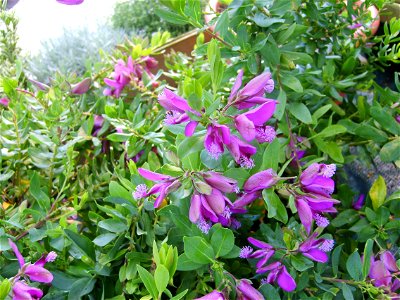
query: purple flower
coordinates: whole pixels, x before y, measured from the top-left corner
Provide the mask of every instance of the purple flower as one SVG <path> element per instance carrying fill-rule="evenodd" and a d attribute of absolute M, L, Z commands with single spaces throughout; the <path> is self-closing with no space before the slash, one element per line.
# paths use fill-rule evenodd
<path fill-rule="evenodd" d="M 296 288 L 296 283 L 293 278 L 288 272 L 286 268 L 282 263 L 277 261 L 263 268 L 261 273 L 265 272 L 270 271 L 265 281 L 270 284 L 277 282 L 280 287 L 285 291 L 290 292 L 294 291 Z"/>
<path fill-rule="evenodd" d="M 231 93 L 228 99 L 228 103 L 235 105 L 238 109 L 242 109 L 249 108 L 257 104 L 262 104 L 268 101 L 275 101 L 263 97 L 265 92 L 270 93 L 274 90 L 274 82 L 271 78 L 271 73 L 266 72 L 254 78 L 248 83 L 247 83 L 243 89 L 239 91 L 240 86 L 242 85 L 243 72 L 241 69 L 237 78 L 232 88 Z"/>
<path fill-rule="evenodd" d="M 256 127 L 256 133 L 255 137 L 258 142 L 261 143 L 266 143 L 264 142 L 271 143 L 276 137 L 276 132 L 274 128 L 270 126 L 264 125 L 266 126 L 262 126 Z"/>
<path fill-rule="evenodd" d="M 252 141 L 258 135 L 259 139 L 263 141 L 263 132 L 265 133 L 264 123 L 268 121 L 272 116 L 275 111 L 276 105 L 276 100 L 268 100 L 258 107 L 247 112 L 239 115 L 235 116 L 235 126 L 242 136 L 246 141 Z"/>
<path fill-rule="evenodd" d="M 12 292 L 13 294 L 13 300 L 35 300 L 39 299 L 43 296 L 43 292 L 39 289 L 28 285 L 23 281 L 16 281 L 13 286 Z"/>
<path fill-rule="evenodd" d="M 392 272 L 398 272 L 399 270 L 398 266 L 397 268 L 396 260 L 392 253 L 390 251 L 386 250 L 380 255 L 380 259 L 384 264 L 387 269 Z"/>
<path fill-rule="evenodd" d="M 190 207 L 189 212 L 189 218 L 191 222 L 195 224 L 206 234 L 211 227 L 210 223 L 219 223 L 223 226 L 227 227 L 232 226 L 238 226 L 237 221 L 232 216 L 233 213 L 242 213 L 246 211 L 242 209 L 234 207 L 229 199 L 216 188 L 212 188 L 210 195 L 201 194 L 197 192 L 194 193 L 191 199 Z"/>
<path fill-rule="evenodd" d="M 224 151 L 224 145 L 228 145 L 230 142 L 230 131 L 228 127 L 224 125 L 216 124 L 212 124 L 207 127 L 207 132 L 205 137 L 204 144 L 205 148 L 209 154 L 212 158 L 217 159 L 221 156 Z"/>
<path fill-rule="evenodd" d="M 391 274 L 384 264 L 385 263 L 380 260 L 376 261 L 372 261 L 369 272 L 369 277 L 374 280 L 373 281 L 374 286 L 378 287 L 381 286 L 389 286 L 391 283 Z"/>
<path fill-rule="evenodd" d="M 91 85 L 91 78 L 86 78 L 84 79 L 78 83 L 75 84 L 71 86 L 71 92 L 72 94 L 81 95 L 87 92 L 89 89 Z"/>
<path fill-rule="evenodd" d="M 138 75 L 137 70 L 135 66 L 131 57 L 129 57 L 127 65 L 122 59 L 118 60 L 114 68 L 114 72 L 110 75 L 114 79 L 106 78 L 105 77 L 104 81 L 109 87 L 104 90 L 103 94 L 107 96 L 112 96 L 118 98 L 121 94 L 124 87 L 130 83 L 131 79 L 131 75 Z"/>
<path fill-rule="evenodd" d="M 257 192 L 246 193 L 244 194 L 235 201 L 233 205 L 236 208 L 242 208 L 251 203 L 257 199 L 259 199 L 261 196 L 262 195 L 260 191 L 255 191 Z"/>
<path fill-rule="evenodd" d="M 151 69 L 153 69 L 157 67 L 158 66 L 158 62 L 155 58 L 148 56 L 143 56 L 145 57 L 141 57 L 141 59 L 144 63 L 145 61 L 146 68 Z"/>
<path fill-rule="evenodd" d="M 336 210 L 333 206 L 341 201 L 338 200 L 318 195 L 309 194 L 307 195 L 298 195 L 295 199 L 295 203 L 301 222 L 306 229 L 307 233 L 310 233 L 313 220 L 316 215 L 321 213 L 328 212 L 336 212 Z"/>
<path fill-rule="evenodd" d="M 104 118 L 100 115 L 94 115 L 94 122 L 92 130 L 92 136 L 96 137 L 101 129 L 102 129 L 104 122 Z"/>
<path fill-rule="evenodd" d="M 331 178 L 334 174 L 336 170 L 336 165 L 332 164 L 328 165 L 324 164 L 313 163 L 305 170 L 303 172 L 300 177 L 300 182 L 302 190 L 307 193 L 311 193 L 320 195 L 328 197 L 333 193 L 334 189 L 334 182 Z"/>
<path fill-rule="evenodd" d="M 9 99 L 8 99 L 4 97 L 5 98 L 1 98 L 0 101 L 0 105 L 5 106 L 3 107 L 8 107 L 9 103 Z"/>
<path fill-rule="evenodd" d="M 195 298 L 195 300 L 224 300 L 226 299 L 223 293 L 219 292 L 215 290 L 210 293 L 205 295 L 204 296 L 199 298 Z"/>
<path fill-rule="evenodd" d="M 251 237 L 249 237 L 248 240 L 252 245 L 260 249 L 255 251 L 247 256 L 250 258 L 259 259 L 259 260 L 256 265 L 257 271 L 255 272 L 260 273 L 259 271 L 275 253 L 275 249 L 270 245 L 269 244 Z"/>
<path fill-rule="evenodd" d="M 147 197 L 154 194 L 159 194 L 156 199 L 154 203 L 154 208 L 158 208 L 162 201 L 166 198 L 167 194 L 174 191 L 179 188 L 181 184 L 177 178 L 166 175 L 161 174 L 150 171 L 143 168 L 139 168 L 138 171 L 141 176 L 149 180 L 157 182 L 148 192 L 144 191 L 143 185 L 138 185 L 134 194 L 134 198 L 142 198 Z"/>
<path fill-rule="evenodd" d="M 303 255 L 312 260 L 318 262 L 322 263 L 326 263 L 328 260 L 328 255 L 325 253 L 331 251 L 334 243 L 333 240 L 320 239 L 316 239 L 316 234 L 311 235 L 307 240 L 300 244 L 299 249 L 299 250 L 302 254 Z"/>
<path fill-rule="evenodd" d="M 251 156 L 255 154 L 257 150 L 255 147 L 242 141 L 234 135 L 230 135 L 230 142 L 227 146 L 228 149 L 231 154 L 236 162 L 238 164 L 244 168 L 249 169 L 253 168 L 254 167 L 254 163 L 252 159 L 251 160 Z"/>
<path fill-rule="evenodd" d="M 201 116 L 201 114 L 190 107 L 185 99 L 177 95 L 171 91 L 165 88 L 162 93 L 158 96 L 158 100 L 161 106 L 163 106 L 167 111 L 165 121 L 166 124 L 170 125 L 179 124 L 190 121 L 186 126 L 185 131 L 185 136 L 192 136 L 198 124 L 197 120 L 192 122 L 186 112 L 190 112 L 198 116 Z"/>
<path fill-rule="evenodd" d="M 360 210 L 364 204 L 365 202 L 365 194 L 360 194 L 357 199 L 357 200 L 353 202 L 352 207 L 356 210 Z"/>
<path fill-rule="evenodd" d="M 84 0 L 55 0 L 58 2 L 62 4 L 69 5 L 78 5 L 84 2 Z"/>
<path fill-rule="evenodd" d="M 250 193 L 268 188 L 269 188 L 278 182 L 279 178 L 278 176 L 273 169 L 269 169 L 262 171 L 255 174 L 248 178 L 244 184 L 243 189 L 248 193 Z"/>
<path fill-rule="evenodd" d="M 249 280 L 245 279 L 241 279 L 237 285 L 236 287 L 237 297 L 236 299 L 241 300 L 264 300 L 264 298 L 262 294 L 256 289 L 251 285 L 253 283 Z"/>
<path fill-rule="evenodd" d="M 48 270 L 44 268 L 45 262 L 53 261 L 56 257 L 56 255 L 53 251 L 46 256 L 41 256 L 43 257 L 33 264 L 29 263 L 25 264 L 25 260 L 19 251 L 15 243 L 9 239 L 9 243 L 16 256 L 20 266 L 20 272 L 19 270 L 20 275 L 27 275 L 31 280 L 44 283 L 49 283 L 53 280 L 53 276 Z"/>
<path fill-rule="evenodd" d="M 32 79 L 27 79 L 32 83 L 40 90 L 44 91 L 48 91 L 50 88 L 49 86 L 43 83 Z"/>
<path fill-rule="evenodd" d="M 398 121 L 396 122 L 400 124 L 400 115 L 396 115 L 395 120 Z"/>
<path fill-rule="evenodd" d="M 237 185 L 237 181 L 233 179 L 224 176 L 216 172 L 210 171 L 209 171 L 202 174 L 205 181 L 211 186 L 216 189 L 220 190 L 221 192 L 228 193 L 239 192 L 239 189 Z"/>

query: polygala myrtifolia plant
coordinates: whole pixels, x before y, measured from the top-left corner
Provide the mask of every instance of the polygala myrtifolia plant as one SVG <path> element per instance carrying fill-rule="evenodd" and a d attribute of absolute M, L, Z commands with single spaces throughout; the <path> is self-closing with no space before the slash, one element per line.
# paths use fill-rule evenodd
<path fill-rule="evenodd" d="M 176 86 L 169 86 L 159 78 L 156 49 L 169 35 L 156 33 L 151 40 L 128 42 L 120 46 L 85 78 L 55 76 L 50 85 L 18 77 L 0 79 L 0 177 L 2 205 L 0 223 L 0 299 L 277 299 L 397 299 L 400 287 L 398 259 L 400 196 L 398 191 L 387 196 L 385 179 L 379 176 L 366 194 L 359 194 L 347 181 L 343 165 L 351 161 L 350 149 L 358 147 L 368 154 L 398 165 L 400 125 L 397 121 L 399 93 L 378 87 L 372 81 L 376 64 L 395 59 L 387 45 L 396 40 L 395 21 L 380 40 L 376 37 L 375 45 L 383 56 L 379 59 L 367 48 L 363 39 L 353 40 L 354 22 L 370 22 L 364 7 L 353 9 L 352 3 L 281 1 L 235 1 L 215 19 L 217 34 L 206 45 L 199 39 L 192 57 L 175 54 L 165 63 L 171 68 L 163 74 L 176 79 Z M 168 8 L 156 11 L 167 20 L 182 24 L 187 23 L 205 30 L 198 1 L 164 1 Z M 373 87 L 371 100 L 357 91 Z M 83 0 L 59 1 L 78 5 Z"/>

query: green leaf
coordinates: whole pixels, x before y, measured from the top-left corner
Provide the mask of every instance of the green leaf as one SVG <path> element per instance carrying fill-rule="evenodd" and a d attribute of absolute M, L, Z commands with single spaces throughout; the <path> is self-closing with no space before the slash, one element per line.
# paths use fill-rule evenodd
<path fill-rule="evenodd" d="M 125 142 L 129 140 L 132 135 L 133 134 L 123 133 L 112 133 L 107 136 L 107 139 L 113 142 Z"/>
<path fill-rule="evenodd" d="M 343 283 L 341 283 L 341 288 L 343 295 L 344 298 L 342 298 L 348 300 L 352 300 L 354 299 L 353 294 L 350 288 L 347 284 Z"/>
<path fill-rule="evenodd" d="M 159 266 L 158 264 L 154 274 L 154 278 L 157 290 L 158 290 L 159 294 L 160 295 L 166 288 L 168 284 L 169 280 L 169 272 L 167 268 L 163 265 L 160 264 Z"/>
<path fill-rule="evenodd" d="M 204 239 L 200 237 L 197 236 L 193 237 L 183 237 L 184 243 L 184 250 L 187 257 L 196 263 L 202 264 L 206 264 L 214 262 L 215 255 L 214 251 L 211 245 Z"/>
<path fill-rule="evenodd" d="M 47 211 L 50 207 L 50 199 L 46 193 L 41 189 L 40 182 L 40 176 L 37 172 L 33 172 L 33 174 L 30 180 L 30 184 L 29 191 L 32 196 L 38 203 L 41 208 L 45 211 Z"/>
<path fill-rule="evenodd" d="M 276 42 L 279 44 L 284 44 L 294 32 L 294 31 L 296 28 L 297 24 L 295 23 L 294 23 L 287 28 L 287 29 L 280 32 L 279 33 L 276 39 Z"/>
<path fill-rule="evenodd" d="M 346 268 L 348 273 L 353 279 L 357 281 L 362 280 L 362 267 L 361 258 L 357 250 L 357 248 L 348 258 L 346 262 Z"/>
<path fill-rule="evenodd" d="M 303 88 L 301 82 L 297 78 L 292 75 L 286 74 L 284 74 L 281 78 L 282 84 L 287 87 L 298 93 L 303 93 Z M 311 115 L 310 118 L 311 120 Z"/>
<path fill-rule="evenodd" d="M 381 148 L 380 153 L 380 157 L 383 162 L 390 162 L 395 161 L 400 159 L 400 138 L 396 138 L 396 139 L 387 143 Z"/>
<path fill-rule="evenodd" d="M 378 106 L 374 106 L 370 108 L 370 115 L 380 124 L 382 129 L 386 130 L 395 135 L 400 135 L 400 124 L 398 124 L 391 114 L 390 114 Z"/>
<path fill-rule="evenodd" d="M 281 120 L 284 114 L 286 106 L 287 101 L 287 97 L 285 91 L 281 89 L 277 98 L 278 103 L 276 107 L 275 114 L 274 112 L 275 117 L 279 120 Z"/>
<path fill-rule="evenodd" d="M 90 293 L 93 289 L 97 279 L 85 277 L 80 279 L 79 279 L 73 283 L 69 291 L 68 296 L 68 300 L 72 300 L 81 299 L 81 297 Z"/>
<path fill-rule="evenodd" d="M 145 286 L 147 290 L 153 298 L 154 299 L 158 299 L 158 292 L 156 284 L 154 279 L 152 275 L 145 269 L 142 266 L 138 265 L 137 264 L 137 268 L 140 278 Z"/>
<path fill-rule="evenodd" d="M 374 210 L 376 211 L 384 202 L 386 197 L 387 191 L 386 183 L 385 182 L 384 178 L 380 175 L 378 177 L 372 185 L 370 191 L 369 190 L 369 195 L 372 201 L 372 205 Z"/>
<path fill-rule="evenodd" d="M 207 195 L 211 195 L 212 191 L 212 187 L 203 181 L 202 181 L 199 179 L 194 179 L 193 182 L 194 186 L 199 193 Z"/>
<path fill-rule="evenodd" d="M 260 12 L 258 12 L 254 15 L 255 16 L 249 19 L 253 20 L 258 26 L 263 27 L 269 27 L 274 24 L 279 23 L 284 23 L 285 21 L 285 19 L 272 17 L 269 17 L 264 14 Z"/>
<path fill-rule="evenodd" d="M 179 300 L 183 298 L 186 294 L 188 291 L 188 289 L 185 290 L 177 295 L 171 298 L 170 300 Z"/>
<path fill-rule="evenodd" d="M 111 196 L 128 200 L 132 200 L 133 197 L 132 197 L 131 193 L 118 183 L 114 181 L 111 181 L 109 184 L 109 191 Z"/>
<path fill-rule="evenodd" d="M 120 233 L 124 232 L 128 230 L 128 226 L 123 222 L 121 220 L 113 219 L 107 219 L 99 222 L 98 225 L 99 227 L 104 229 L 113 233 Z"/>
<path fill-rule="evenodd" d="M 265 298 L 267 300 L 280 300 L 281 298 L 279 294 L 279 293 L 275 287 L 269 284 L 263 284 L 259 289 L 259 290 Z"/>
<path fill-rule="evenodd" d="M 182 271 L 190 271 L 198 269 L 203 266 L 205 265 L 197 263 L 196 263 L 187 257 L 185 253 L 184 253 L 178 257 L 178 261 L 177 270 Z"/>
<path fill-rule="evenodd" d="M 244 182 L 249 178 L 249 173 L 246 169 L 242 168 L 229 168 L 228 170 L 224 172 L 224 176 L 237 180 L 238 184 L 239 187 L 243 186 Z"/>
<path fill-rule="evenodd" d="M 204 142 L 204 137 L 203 135 L 201 136 L 197 136 L 187 137 L 179 144 L 177 153 L 179 157 L 183 157 L 189 154 L 194 152 L 203 150 L 204 149 L 203 140 Z"/>
<path fill-rule="evenodd" d="M 219 257 L 223 256 L 227 254 L 231 251 L 234 246 L 234 237 L 233 233 L 230 229 L 219 227 L 212 235 L 211 240 L 211 244 L 213 248 L 215 253 L 215 257 Z"/>
<path fill-rule="evenodd" d="M 296 270 L 300 272 L 303 272 L 313 267 L 314 265 L 314 263 L 302 255 L 295 255 L 297 256 L 292 256 L 290 257 L 291 263 Z"/>
<path fill-rule="evenodd" d="M 312 123 L 316 123 L 318 119 L 324 115 L 324 114 L 330 110 L 332 106 L 331 104 L 328 104 L 321 107 L 314 112 L 312 116 L 314 122 Z"/>
<path fill-rule="evenodd" d="M 387 141 L 387 135 L 382 131 L 370 125 L 366 124 L 361 124 L 354 130 L 355 134 L 363 138 L 374 141 L 378 143 L 383 143 Z"/>
<path fill-rule="evenodd" d="M 336 125 L 331 125 L 323 129 L 322 131 L 315 135 L 316 136 L 325 137 L 323 138 L 334 136 L 338 134 L 344 133 L 348 130 L 344 126 L 335 124 Z"/>
<path fill-rule="evenodd" d="M 263 159 L 262 164 L 259 170 L 260 171 L 265 170 L 271 168 L 274 170 L 277 170 L 279 162 L 278 158 L 281 151 L 281 145 L 278 139 L 274 139 L 272 143 L 268 144 L 263 154 Z"/>
<path fill-rule="evenodd" d="M 111 233 L 105 233 L 107 234 L 102 234 L 96 237 L 93 241 L 94 244 L 98 246 L 102 247 L 106 245 L 112 241 L 118 235 Z"/>
<path fill-rule="evenodd" d="M 212 85 L 214 93 L 216 93 L 220 86 L 223 77 L 224 67 L 221 60 L 220 47 L 217 41 L 218 40 L 212 39 L 209 43 L 207 48 L 207 52 L 208 60 L 210 65 L 211 77 Z"/>
<path fill-rule="evenodd" d="M 289 110 L 292 115 L 296 118 L 302 122 L 307 124 L 311 124 L 312 122 L 312 117 L 309 110 L 308 109 L 305 105 L 306 104 L 295 102 L 297 103 L 291 103 L 289 106 Z"/>
<path fill-rule="evenodd" d="M 374 241 L 372 239 L 368 239 L 365 245 L 363 254 L 364 256 L 363 261 L 362 272 L 363 276 L 363 280 L 365 280 L 369 272 L 370 268 L 371 261 L 370 259 L 372 254 Z"/>
<path fill-rule="evenodd" d="M 342 163 L 344 162 L 344 158 L 342 154 L 342 150 L 341 147 L 335 142 L 331 141 L 325 144 L 325 149 L 322 150 L 327 153 L 332 159 L 338 162 Z"/>
<path fill-rule="evenodd" d="M 170 23 L 177 25 L 184 25 L 188 23 L 188 22 L 185 17 L 184 17 L 179 14 L 168 10 L 164 10 L 157 7 L 155 7 L 155 13 L 161 18 Z"/>
<path fill-rule="evenodd" d="M 332 265 L 332 271 L 335 277 L 337 276 L 338 272 L 339 265 L 339 261 L 341 256 L 341 251 L 343 247 L 343 244 L 342 244 L 338 246 L 333 250 L 331 257 Z"/>
<path fill-rule="evenodd" d="M 64 229 L 64 232 L 68 239 L 72 241 L 80 250 L 83 254 L 90 258 L 94 261 L 96 260 L 94 246 L 92 241 L 88 238 L 86 236 L 80 235 L 68 229 Z"/>
<path fill-rule="evenodd" d="M 11 284 L 8 279 L 5 279 L 1 282 L 0 287 L 0 300 L 4 300 L 6 298 L 9 293 L 11 289 Z"/>
<path fill-rule="evenodd" d="M 263 190 L 262 194 L 266 204 L 268 212 L 268 218 L 274 218 L 286 224 L 288 220 L 288 216 L 287 211 L 285 207 L 281 201 L 279 197 L 273 190 L 274 189 L 266 189 L 268 190 Z"/>

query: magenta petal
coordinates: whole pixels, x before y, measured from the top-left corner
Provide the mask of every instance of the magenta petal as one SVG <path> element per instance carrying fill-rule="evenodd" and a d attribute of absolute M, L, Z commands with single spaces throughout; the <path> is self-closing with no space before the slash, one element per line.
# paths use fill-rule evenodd
<path fill-rule="evenodd" d="M 285 266 L 284 265 L 279 273 L 278 272 L 277 281 L 278 285 L 284 290 L 288 292 L 291 292 L 295 290 L 296 288 L 296 283 L 289 273 L 288 272 Z"/>
<path fill-rule="evenodd" d="M 214 126 L 219 130 L 220 134 L 219 135 L 222 139 L 222 140 L 225 145 L 229 144 L 230 140 L 230 131 L 229 127 L 228 127 L 224 125 L 218 125 L 220 124 Z"/>
<path fill-rule="evenodd" d="M 181 112 L 187 111 L 191 111 L 192 110 L 185 99 L 177 95 L 171 91 L 165 88 L 161 94 L 159 95 L 158 100 L 161 106 L 162 106 L 167 110 L 177 110 Z"/>
<path fill-rule="evenodd" d="M 272 186 L 278 181 L 278 177 L 276 173 L 275 173 L 273 169 L 269 169 L 257 173 L 248 178 L 245 183 L 243 187 L 246 192 L 250 193 L 255 191 L 264 189 L 268 188 Z"/>
<path fill-rule="evenodd" d="M 189 137 L 193 135 L 195 131 L 198 124 L 198 122 L 196 121 L 192 121 L 188 122 L 188 123 L 185 128 L 185 136 Z"/>
<path fill-rule="evenodd" d="M 326 263 L 328 260 L 328 255 L 324 252 L 321 250 L 314 248 L 313 248 L 305 252 L 301 253 L 312 260 L 322 263 Z"/>
<path fill-rule="evenodd" d="M 256 96 L 262 96 L 264 93 L 264 88 L 267 84 L 268 82 L 271 78 L 271 73 L 267 72 L 266 72 L 249 81 L 241 91 L 240 94 L 242 96 L 249 96 L 247 97 Z"/>
<path fill-rule="evenodd" d="M 204 219 L 208 219 L 213 222 L 215 223 L 218 222 L 218 218 L 216 214 L 212 208 L 210 206 L 204 195 L 200 195 L 200 198 L 202 206 L 201 213 Z"/>
<path fill-rule="evenodd" d="M 200 218 L 201 202 L 200 197 L 198 194 L 194 194 L 191 199 L 190 207 L 189 212 L 189 218 L 192 223 L 196 223 L 199 219 Z"/>
<path fill-rule="evenodd" d="M 56 0 L 58 3 L 68 5 L 78 5 L 84 2 L 84 0 Z"/>
<path fill-rule="evenodd" d="M 24 266 L 25 262 L 23 257 L 18 249 L 17 245 L 10 239 L 8 239 L 9 243 L 9 244 L 14 252 L 15 256 L 16 256 L 18 261 L 21 268 Z"/>
<path fill-rule="evenodd" d="M 156 199 L 154 203 L 154 207 L 157 208 L 159 207 L 162 202 L 165 198 L 167 193 L 166 192 L 166 186 L 164 185 L 165 186 L 161 187 L 159 196 Z"/>
<path fill-rule="evenodd" d="M 234 202 L 233 205 L 236 208 L 241 208 L 251 203 L 255 200 L 261 197 L 261 193 L 259 192 L 254 192 L 250 193 L 247 193 L 243 195 Z"/>
<path fill-rule="evenodd" d="M 204 196 L 207 201 L 207 202 L 212 209 L 216 214 L 221 214 L 224 212 L 225 206 L 225 202 L 224 195 L 218 190 L 214 188 L 213 188 L 211 193 L 210 195 L 206 195 Z"/>
<path fill-rule="evenodd" d="M 43 296 L 43 292 L 39 289 L 28 285 L 25 282 L 21 281 L 16 281 L 13 287 L 13 300 L 30 300 L 39 299 Z"/>
<path fill-rule="evenodd" d="M 272 117 L 275 111 L 276 105 L 276 101 L 272 100 L 264 103 L 260 106 L 256 108 L 245 113 L 244 114 L 245 116 L 257 126 L 261 126 Z"/>
<path fill-rule="evenodd" d="M 305 228 L 308 234 L 310 233 L 311 229 L 312 222 L 313 220 L 312 216 L 312 212 L 308 204 L 301 198 L 297 198 L 295 202 L 301 222 Z"/>
<path fill-rule="evenodd" d="M 199 298 L 195 298 L 194 300 L 225 300 L 225 298 L 223 294 L 222 293 L 215 290 L 210 293 L 205 295 L 204 296 Z"/>
<path fill-rule="evenodd" d="M 206 173 L 205 174 L 204 179 L 208 184 L 217 189 L 225 193 L 230 193 L 235 192 L 235 191 L 237 187 L 237 181 L 233 179 L 224 176 L 220 174 L 215 172 L 210 171 Z"/>
<path fill-rule="evenodd" d="M 255 138 L 256 132 L 254 123 L 249 120 L 244 114 L 242 114 L 235 117 L 235 126 L 239 132 L 246 141 L 251 141 Z"/>
<path fill-rule="evenodd" d="M 383 263 L 388 270 L 392 272 L 397 272 L 399 271 L 399 267 L 398 269 L 395 258 L 391 252 L 387 250 L 380 255 L 380 258 Z"/>
<path fill-rule="evenodd" d="M 262 249 L 273 249 L 273 247 L 269 244 L 264 242 L 251 237 L 248 238 L 249 243 L 250 243 L 255 246 Z"/>
<path fill-rule="evenodd" d="M 233 100 L 242 84 L 243 73 L 244 73 L 242 68 L 240 71 L 239 69 L 238 75 L 232 88 L 230 95 L 228 99 L 229 101 Z"/>
<path fill-rule="evenodd" d="M 242 279 L 237 286 L 237 290 L 241 292 L 241 293 L 244 297 L 244 299 L 259 300 L 263 300 L 265 299 L 261 293 L 250 284 L 248 280 L 244 280 Z"/>
<path fill-rule="evenodd" d="M 382 261 L 376 261 L 371 264 L 371 265 L 369 273 L 369 277 L 374 280 L 373 284 L 378 287 L 383 285 L 384 286 L 389 286 L 389 285 L 391 281 L 391 275 L 389 271 L 387 269 Z"/>
<path fill-rule="evenodd" d="M 320 167 L 318 163 L 313 163 L 303 171 L 300 177 L 300 182 L 304 185 L 306 185 L 311 184 L 317 174 L 318 174 Z"/>
<path fill-rule="evenodd" d="M 31 280 L 34 281 L 45 283 L 49 283 L 52 282 L 53 278 L 53 275 L 46 269 L 40 266 L 36 265 L 30 265 L 26 268 L 25 272 L 26 276 L 27 274 Z"/>
<path fill-rule="evenodd" d="M 143 168 L 138 168 L 138 171 L 140 175 L 149 180 L 154 181 L 164 180 L 171 179 L 171 177 L 167 175 L 160 174 L 155 172 L 153 172 Z"/>
<path fill-rule="evenodd" d="M 89 89 L 91 85 L 91 78 L 86 78 L 84 79 L 78 83 L 74 85 L 72 85 L 71 93 L 74 94 L 80 95 L 86 93 Z"/>

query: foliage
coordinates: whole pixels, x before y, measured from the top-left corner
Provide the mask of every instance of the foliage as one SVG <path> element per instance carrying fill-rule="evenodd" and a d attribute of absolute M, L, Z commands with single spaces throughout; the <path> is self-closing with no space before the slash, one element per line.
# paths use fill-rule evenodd
<path fill-rule="evenodd" d="M 17 62 L 17 58 L 20 52 L 20 50 L 17 45 L 18 38 L 17 35 L 17 29 L 18 21 L 14 14 L 14 13 L 5 10 L 6 6 L 6 1 L 0 3 L 0 66 L 1 64 L 0 72 L 0 76 L 11 76 L 15 75 L 16 69 L 15 65 Z"/>
<path fill-rule="evenodd" d="M 106 52 L 111 51 L 117 44 L 122 42 L 125 37 L 122 31 L 113 29 L 108 24 L 101 24 L 93 31 L 86 27 L 79 29 L 64 29 L 63 34 L 59 37 L 42 42 L 40 52 L 29 59 L 28 72 L 38 80 L 44 82 L 49 82 L 56 72 L 66 75 L 74 73 L 81 77 L 87 72 L 92 72 L 94 65 L 100 62 L 101 54 L 100 50 Z"/>
<path fill-rule="evenodd" d="M 116 3 L 113 16 L 112 17 L 112 23 L 115 28 L 123 30 L 130 35 L 135 34 L 145 36 L 150 36 L 154 33 L 160 31 L 169 31 L 173 37 L 189 31 L 191 27 L 187 26 L 182 26 L 171 24 L 158 17 L 156 13 L 156 8 L 160 5 L 158 0 L 141 1 L 133 0 L 121 2 Z"/>
<path fill-rule="evenodd" d="M 169 38 L 168 34 L 155 33 L 150 40 L 137 38 L 120 45 L 83 77 L 55 75 L 51 86 L 27 83 L 21 75 L 1 77 L 2 92 L 0 106 L 0 182 L 2 207 L 0 211 L 0 300 L 21 291 L 21 284 L 43 288 L 46 299 L 193 299 L 208 294 L 208 299 L 387 299 L 397 296 L 399 289 L 399 239 L 400 191 L 388 192 L 386 179 L 379 175 L 366 194 L 360 195 L 348 181 L 346 165 L 354 159 L 352 149 L 398 166 L 400 138 L 398 92 L 380 87 L 374 81 L 374 70 L 398 62 L 398 21 L 391 20 L 383 36 L 374 36 L 372 50 L 366 38 L 353 36 L 355 23 L 366 24 L 371 21 L 363 6 L 359 9 L 334 1 L 234 1 L 214 19 L 216 35 L 204 26 L 198 1 L 162 1 L 165 6 L 157 12 L 167 20 L 197 27 L 214 37 L 205 44 L 199 37 L 192 58 L 176 53 L 165 59 L 166 71 L 159 70 L 154 59 L 161 56 L 156 51 Z M 59 256 L 45 267 L 53 276 L 51 285 L 36 285 L 29 272 L 40 260 L 49 257 L 52 250 Z M 17 243 L 23 257 L 22 261 L 9 239 Z M 162 75 L 172 78 L 173 86 L 167 84 Z M 395 80 L 400 91 L 398 73 Z"/>

